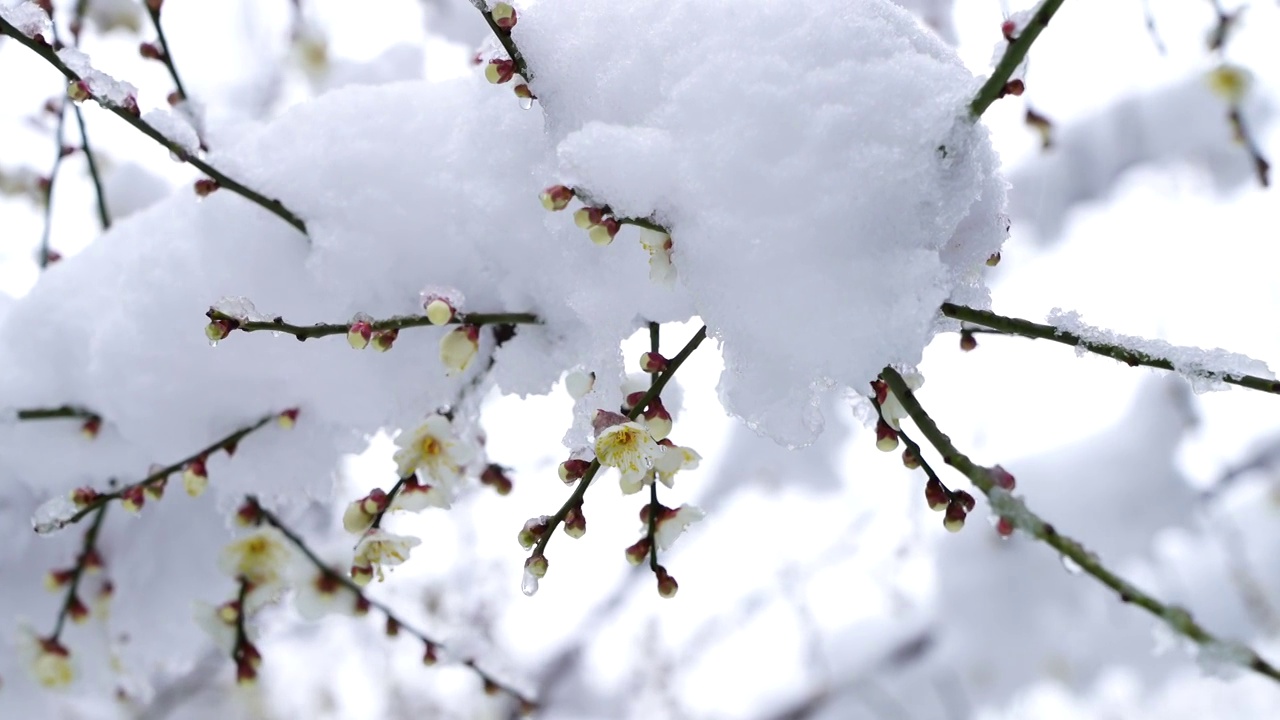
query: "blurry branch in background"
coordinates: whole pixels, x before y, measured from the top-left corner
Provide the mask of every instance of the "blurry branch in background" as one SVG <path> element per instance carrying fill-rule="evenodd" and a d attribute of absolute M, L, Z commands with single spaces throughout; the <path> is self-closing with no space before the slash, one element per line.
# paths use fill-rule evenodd
<path fill-rule="evenodd" d="M 85 78 L 70 68 L 47 42 L 27 36 L 6 20 L 0 17 L 0 32 L 11 37 L 38 55 L 60 72 L 78 89 L 91 99 L 167 149 L 177 157 L 193 165 L 214 181 L 217 187 L 226 189 L 250 201 L 277 216 L 306 236 L 307 230 L 303 220 L 277 200 L 268 198 L 244 185 L 215 168 L 163 134 L 141 118 L 135 106 L 126 106 L 108 99 L 93 95 Z"/>
<path fill-rule="evenodd" d="M 981 326 L 1001 333 L 1035 339 L 1044 339 L 1067 345 L 1122 362 L 1130 366 L 1143 366 L 1173 371 L 1177 371 L 1171 359 L 1155 356 L 1115 344 L 1092 341 L 1075 334 L 1050 325 L 1041 324 L 1022 319 L 1003 316 L 987 311 L 945 302 L 940 309 L 944 316 Z M 1251 375 L 1222 372 L 1213 374 L 1226 383 L 1272 394 L 1280 394 L 1280 381 Z"/>
<path fill-rule="evenodd" d="M 1007 48 L 988 79 L 981 87 L 969 107 L 971 117 L 976 120 L 998 99 L 1008 93 L 1007 87 L 1012 77 L 1025 58 L 1032 45 L 1062 4 L 1064 0 L 1043 0 L 1020 33 L 1010 39 Z"/>
<path fill-rule="evenodd" d="M 1122 602 L 1136 605 L 1146 610 L 1173 630 L 1200 646 L 1201 661 L 1236 663 L 1280 683 L 1280 671 L 1250 648 L 1237 642 L 1221 640 L 1200 626 L 1185 609 L 1164 604 L 1106 568 L 1096 555 L 1086 550 L 1079 542 L 1059 534 L 1054 527 L 1035 514 L 1018 498 L 996 483 L 1000 469 L 980 466 L 958 450 L 922 407 L 901 375 L 893 368 L 885 368 L 881 376 L 913 422 L 946 463 L 968 478 L 989 500 L 993 516 L 1045 543 L 1076 564 L 1085 572 L 1116 592 Z"/>
<path fill-rule="evenodd" d="M 82 407 L 65 405 L 60 407 L 42 408 L 29 408 L 17 410 L 15 414 L 16 419 L 21 422 L 70 419 L 81 421 L 80 431 L 87 439 L 92 439 L 97 436 L 101 428 L 103 420 L 99 414 Z"/>
<path fill-rule="evenodd" d="M 98 166 L 89 144 L 86 125 L 80 108 L 67 100 L 66 92 L 59 92 L 56 108 L 57 118 L 54 139 L 57 154 L 49 174 L 42 185 L 44 204 L 44 224 L 38 259 L 41 269 L 60 258 L 58 253 L 51 250 L 50 243 L 52 225 L 53 191 L 63 160 L 78 148 L 64 144 L 64 132 L 67 108 L 69 104 L 76 117 L 80 138 L 80 149 L 84 155 L 95 191 L 95 198 L 101 227 L 105 229 L 111 226 Z M 78 2 L 75 9 L 75 15 L 71 22 L 75 47 L 79 46 L 80 30 L 87 7 L 87 2 Z M 51 19 L 51 24 L 55 45 L 62 45 L 57 23 Z M 54 112 L 55 107 L 52 103 L 45 106 L 48 112 Z"/>
<path fill-rule="evenodd" d="M 347 575 L 332 568 L 316 555 L 302 539 L 269 510 L 262 506 L 255 496 L 247 496 L 245 507 L 238 513 L 238 517 L 247 519 L 254 524 L 264 523 L 277 529 L 323 576 L 326 580 L 342 587 L 355 596 L 357 608 L 375 608 L 386 618 L 386 634 L 393 637 L 402 632 L 408 633 L 424 643 L 424 664 L 431 665 L 437 662 L 439 653 L 448 650 L 444 644 L 404 621 L 386 605 L 365 595 L 364 589 L 351 580 Z M 485 692 L 489 694 L 505 693 L 519 704 L 519 712 L 526 715 L 536 708 L 535 702 L 514 688 L 502 682 L 484 670 L 472 659 L 459 659 L 460 664 L 470 669 L 483 681 Z"/>
<path fill-rule="evenodd" d="M 68 617 L 74 622 L 83 622 L 89 615 L 88 606 L 79 598 L 79 591 L 82 580 L 87 572 L 102 569 L 103 562 L 97 548 L 97 541 L 106 513 L 107 505 L 102 505 L 95 511 L 93 519 L 83 538 L 81 549 L 72 567 L 68 569 L 50 571 L 47 577 L 47 585 L 52 589 L 66 586 L 66 591 L 52 631 L 45 641 L 54 644 L 60 644 L 60 637 Z"/>
<path fill-rule="evenodd" d="M 1159 34 L 1151 7 L 1151 0 L 1142 0 L 1142 4 L 1145 28 L 1159 54 L 1163 55 L 1167 55 L 1167 49 L 1162 40 Z"/>
<path fill-rule="evenodd" d="M 152 471 L 143 479 L 110 492 L 103 492 L 87 487 L 73 491 L 72 496 L 77 511 L 68 517 L 47 518 L 47 526 L 37 526 L 37 532 L 50 532 L 75 523 L 114 500 L 122 500 L 135 510 L 140 510 L 147 495 L 157 500 L 161 498 L 169 476 L 182 471 L 185 488 L 193 497 L 203 492 L 208 480 L 206 465 L 207 458 L 215 452 L 224 451 L 229 455 L 233 454 L 240 441 L 263 427 L 273 420 L 296 417 L 296 411 L 291 410 L 281 413 L 268 414 L 254 423 L 241 428 L 187 457 Z"/>
<path fill-rule="evenodd" d="M 1219 0 L 1209 0 L 1216 15 L 1216 22 L 1207 39 L 1208 50 L 1219 58 L 1220 65 L 1210 75 L 1210 86 L 1229 104 L 1228 118 L 1235 141 L 1245 148 L 1252 162 L 1257 179 L 1262 187 L 1269 187 L 1270 164 L 1262 154 L 1259 146 L 1250 132 L 1243 117 L 1241 105 L 1252 81 L 1251 75 L 1247 70 L 1226 63 L 1225 55 L 1228 42 L 1244 11 L 1244 5 L 1233 12 L 1227 12 Z"/>
<path fill-rule="evenodd" d="M 143 57 L 152 57 L 147 49 L 148 46 L 157 51 L 154 58 L 162 62 L 165 66 L 175 86 L 178 99 L 183 102 L 189 98 L 181 80 L 173 60 L 171 50 L 164 33 L 161 21 L 161 12 L 163 5 L 163 0 L 144 0 L 144 6 L 156 32 L 158 45 L 143 44 Z"/>

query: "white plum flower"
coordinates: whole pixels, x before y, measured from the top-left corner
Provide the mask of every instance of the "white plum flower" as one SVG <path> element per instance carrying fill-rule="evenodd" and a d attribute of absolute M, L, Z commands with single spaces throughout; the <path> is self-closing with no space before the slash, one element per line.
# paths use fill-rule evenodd
<path fill-rule="evenodd" d="M 618 468 L 622 474 L 624 487 L 643 479 L 654 463 L 663 453 L 663 449 L 653 438 L 645 427 L 633 421 L 627 421 L 604 429 L 598 432 L 595 447 L 596 455 L 601 465 Z"/>
<path fill-rule="evenodd" d="M 420 472 L 441 483 L 449 483 L 461 477 L 465 467 L 474 457 L 474 450 L 456 437 L 452 424 L 448 418 L 437 414 L 429 417 L 411 433 L 402 433 L 395 442 L 399 448 L 394 457 L 400 477 L 404 478 Z"/>
<path fill-rule="evenodd" d="M 880 412 L 886 423 L 896 430 L 900 428 L 900 421 L 909 416 L 901 402 L 890 388 L 886 393 L 885 400 L 881 403 Z M 917 372 L 903 372 L 901 374 L 909 389 L 914 392 L 924 384 L 924 376 Z"/>
<path fill-rule="evenodd" d="M 664 443 L 663 446 L 664 452 L 655 462 L 654 466 L 658 479 L 669 488 L 673 487 L 676 473 L 686 469 L 696 469 L 699 465 L 702 458 L 696 451 L 688 447 Z"/>
<path fill-rule="evenodd" d="M 418 538 L 396 535 L 381 529 L 372 529 L 365 534 L 356 548 L 352 569 L 352 579 L 359 585 L 367 584 L 375 574 L 379 580 L 383 579 L 382 566 L 391 566 L 401 564 L 407 560 L 412 548 L 422 543 Z"/>
<path fill-rule="evenodd" d="M 237 623 L 239 616 L 239 609 L 234 601 L 218 606 L 214 606 L 205 602 L 197 601 L 192 604 L 195 624 L 203 630 L 217 648 L 227 654 L 231 653 L 237 643 Z"/>
<path fill-rule="evenodd" d="M 285 537 L 275 528 L 265 527 L 236 540 L 224 548 L 219 559 L 219 568 L 225 573 L 233 577 L 251 583 L 254 592 L 265 591 L 268 595 L 284 586 L 284 571 L 294 555 Z"/>
<path fill-rule="evenodd" d="M 650 280 L 656 283 L 671 286 L 676 278 L 676 269 L 672 262 L 672 253 L 673 243 L 670 235 L 664 232 L 647 229 L 641 229 L 640 241 L 642 246 L 649 254 Z"/>
<path fill-rule="evenodd" d="M 674 510 L 667 510 L 661 514 L 656 524 L 655 539 L 659 549 L 664 551 L 669 549 L 675 541 L 692 523 L 702 520 L 705 516 L 705 512 L 695 506 L 685 504 Z"/>
<path fill-rule="evenodd" d="M 462 325 L 446 333 L 441 339 L 439 348 L 441 361 L 449 375 L 455 375 L 465 371 L 478 351 L 479 347 L 479 327 L 472 325 Z"/>

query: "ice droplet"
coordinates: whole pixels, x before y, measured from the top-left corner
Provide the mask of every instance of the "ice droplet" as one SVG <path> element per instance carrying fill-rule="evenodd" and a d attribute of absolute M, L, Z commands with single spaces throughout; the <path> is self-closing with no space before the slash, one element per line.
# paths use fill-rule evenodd
<path fill-rule="evenodd" d="M 539 588 L 539 579 L 530 572 L 525 571 L 522 578 L 521 585 L 521 590 L 524 595 L 531 597 L 536 594 Z"/>
<path fill-rule="evenodd" d="M 220 341 L 211 339 L 207 341 L 209 342 L 208 343 L 211 348 L 216 348 Z"/>
<path fill-rule="evenodd" d="M 68 496 L 64 494 L 58 494 L 36 508 L 31 519 L 34 530 L 39 534 L 49 534 L 61 529 L 67 525 L 70 518 L 74 516 L 78 509 Z"/>
<path fill-rule="evenodd" d="M 1065 554 L 1060 556 L 1062 567 L 1070 574 L 1075 575 L 1079 575 L 1083 570 L 1080 564 Z"/>
<path fill-rule="evenodd" d="M 519 100 L 520 107 L 525 110 L 528 110 L 532 108 L 534 103 L 534 99 L 527 97 L 520 97 Z"/>

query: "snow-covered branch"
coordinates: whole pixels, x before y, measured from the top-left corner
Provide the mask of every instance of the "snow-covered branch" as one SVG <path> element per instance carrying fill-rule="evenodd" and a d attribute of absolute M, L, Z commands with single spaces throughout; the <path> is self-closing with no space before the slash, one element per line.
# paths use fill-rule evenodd
<path fill-rule="evenodd" d="M 988 499 L 993 513 L 1007 529 L 1006 535 L 1018 529 L 1048 545 L 1073 562 L 1085 572 L 1116 592 L 1121 601 L 1143 608 L 1176 632 L 1200 646 L 1200 652 L 1212 654 L 1216 660 L 1230 659 L 1280 683 L 1280 670 L 1243 644 L 1218 638 L 1196 622 L 1189 612 L 1176 606 L 1167 605 L 1109 569 L 1079 542 L 1063 535 L 1026 506 L 1022 499 L 1012 494 L 1012 478 L 998 466 L 988 467 L 978 465 L 956 448 L 948 436 L 941 431 L 916 398 L 902 375 L 892 368 L 885 368 L 882 378 L 908 415 L 947 464 L 966 476 Z"/>
<path fill-rule="evenodd" d="M 945 302 L 941 307 L 942 314 L 951 318 L 987 328 L 1000 333 L 1052 341 L 1076 347 L 1078 352 L 1087 352 L 1108 357 L 1132 366 L 1143 366 L 1173 371 L 1185 375 L 1191 382 L 1207 389 L 1220 382 L 1280 395 L 1280 385 L 1264 363 L 1238 354 L 1219 350 L 1208 351 L 1197 348 L 1175 346 L 1165 342 L 1115 334 L 1083 324 L 1074 313 L 1055 312 L 1056 324 L 1042 324 Z"/>
<path fill-rule="evenodd" d="M 67 53 L 76 53 L 77 63 L 87 66 L 87 59 L 76 51 L 68 49 L 57 51 L 39 35 L 29 36 L 0 15 L 0 34 L 8 35 L 38 55 L 70 80 L 72 99 L 91 99 L 167 149 L 176 156 L 198 168 L 220 187 L 241 196 L 277 216 L 305 235 L 307 231 L 305 222 L 279 200 L 271 199 L 244 185 L 195 155 L 192 149 L 166 135 L 159 129 L 141 118 L 131 87 L 111 81 L 110 85 L 104 80 L 91 82 L 84 72 L 72 68 L 64 58 Z M 96 72 L 95 79 L 102 74 Z"/>

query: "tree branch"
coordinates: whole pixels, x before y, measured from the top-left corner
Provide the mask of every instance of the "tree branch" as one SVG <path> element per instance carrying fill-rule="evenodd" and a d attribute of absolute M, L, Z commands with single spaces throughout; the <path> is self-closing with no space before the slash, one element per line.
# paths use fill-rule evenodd
<path fill-rule="evenodd" d="M 1087 340 L 1073 333 L 1048 325 L 1036 323 L 1027 320 L 998 315 L 992 312 L 948 303 L 941 305 L 941 313 L 948 317 L 982 326 L 1007 334 L 1036 339 L 1044 339 L 1075 347 L 1134 366 L 1144 366 L 1172 371 L 1178 371 L 1171 360 L 1137 351 L 1114 344 Z M 1280 394 L 1280 381 L 1249 375 L 1224 372 L 1213 374 L 1226 383 L 1273 394 Z"/>
<path fill-rule="evenodd" d="M 1058 533 L 1056 529 L 1023 505 L 1021 501 L 996 485 L 993 470 L 976 464 L 958 449 L 922 407 L 900 374 L 892 368 L 885 368 L 881 376 L 930 444 L 942 455 L 944 462 L 966 476 L 990 501 L 993 513 L 1012 512 L 1014 525 L 1073 561 L 1085 572 L 1116 592 L 1122 602 L 1134 604 L 1146 610 L 1181 635 L 1201 646 L 1210 645 L 1237 647 L 1214 636 L 1196 622 L 1186 610 L 1163 603 L 1103 566 L 1097 556 L 1087 551 L 1079 542 Z M 1238 649 L 1249 654 L 1245 667 L 1280 683 L 1280 671 L 1249 648 L 1239 644 Z"/>
<path fill-rule="evenodd" d="M 185 148 L 165 136 L 133 112 L 109 102 L 93 97 L 100 105 L 167 149 L 176 156 L 188 162 L 217 182 L 218 186 L 241 196 L 277 216 L 303 234 L 307 234 L 305 222 L 278 200 L 268 198 L 237 181 L 198 157 L 193 155 Z M 10 23 L 0 17 L 0 34 L 8 35 L 37 54 L 73 83 L 83 82 L 83 78 L 64 63 L 50 46 L 27 36 Z"/>
<path fill-rule="evenodd" d="M 206 314 L 213 322 L 225 322 L 230 324 L 229 331 L 238 330 L 245 332 L 267 331 L 292 335 L 300 341 L 335 335 L 346 335 L 351 328 L 351 323 L 324 323 L 308 326 L 296 325 L 285 322 L 281 316 L 268 321 L 245 320 L 212 308 Z M 445 324 L 450 325 L 464 324 L 477 326 L 494 325 L 541 324 L 541 319 L 533 313 L 514 312 L 510 313 L 458 313 Z M 434 325 L 425 314 L 393 317 L 368 323 L 372 332 L 379 332 Z"/>
<path fill-rule="evenodd" d="M 985 83 L 981 87 L 969 107 L 971 118 L 975 120 L 981 117 L 990 106 L 1004 94 L 1006 84 L 1023 61 L 1032 45 L 1062 4 L 1064 0 L 1043 0 L 1020 34 L 1009 42 L 1004 54 Z"/>

